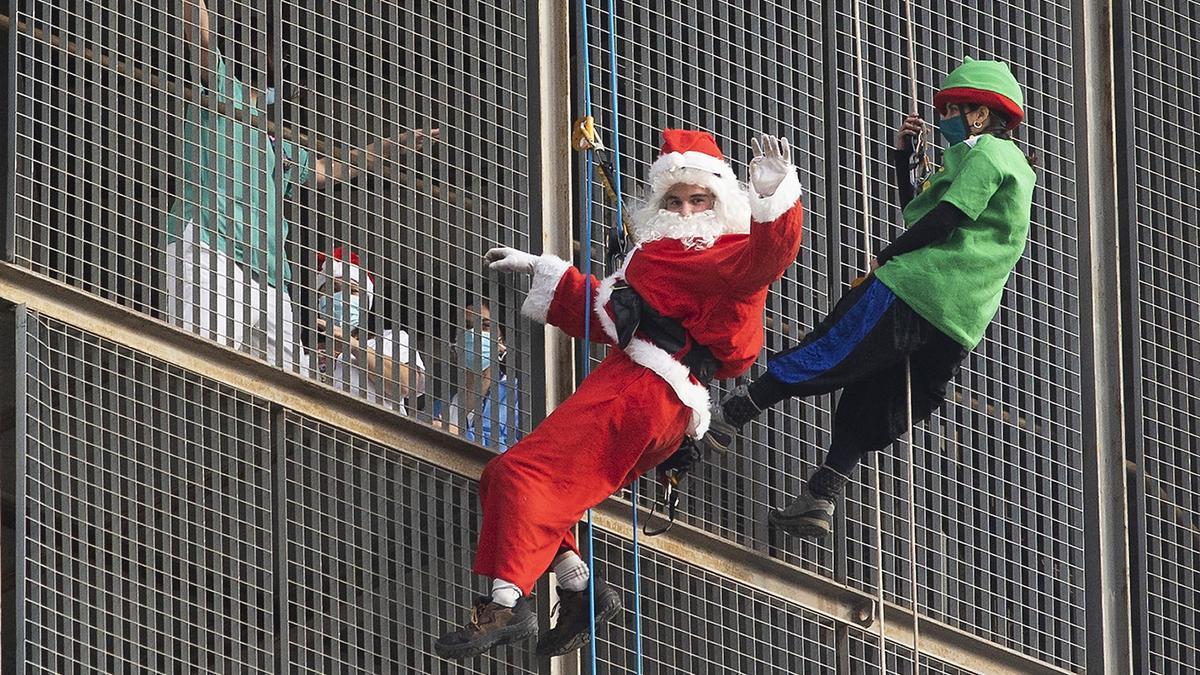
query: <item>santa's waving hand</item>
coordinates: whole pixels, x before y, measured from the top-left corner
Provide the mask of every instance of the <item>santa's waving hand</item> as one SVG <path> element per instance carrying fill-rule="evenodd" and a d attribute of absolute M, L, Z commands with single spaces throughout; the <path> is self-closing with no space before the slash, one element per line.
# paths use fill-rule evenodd
<path fill-rule="evenodd" d="M 764 135 L 751 141 L 756 153 L 750 163 L 750 189 L 743 188 L 709 132 L 666 129 L 661 155 L 649 169 L 649 196 L 631 215 L 633 247 L 619 270 L 602 280 L 590 279 L 563 259 L 505 248 L 489 249 L 484 258 L 491 271 L 532 274 L 532 285 L 521 312 L 581 339 L 589 322 L 593 339 L 615 347 L 580 387 L 520 443 L 488 464 L 479 482 L 483 516 L 474 572 L 493 578 L 491 594 L 478 600 L 469 623 L 439 638 L 434 648 L 443 656 L 466 659 L 496 646 L 526 639 L 538 631 L 536 615 L 528 597 L 537 579 L 551 568 L 558 574 L 560 609 L 556 627 L 540 634 L 537 649 L 541 655 L 563 654 L 581 647 L 589 640 L 588 587 L 593 577 L 579 556 L 571 530 L 586 511 L 668 457 L 685 437 L 700 438 L 709 426 L 708 380 L 740 376 L 753 364 L 763 344 L 763 314 L 768 288 L 795 259 L 800 245 L 802 221 L 801 188 L 787 141 Z M 613 617 L 622 602 L 615 591 L 594 580 L 597 624 Z M 593 313 L 586 314 L 586 292 L 591 288 Z"/>

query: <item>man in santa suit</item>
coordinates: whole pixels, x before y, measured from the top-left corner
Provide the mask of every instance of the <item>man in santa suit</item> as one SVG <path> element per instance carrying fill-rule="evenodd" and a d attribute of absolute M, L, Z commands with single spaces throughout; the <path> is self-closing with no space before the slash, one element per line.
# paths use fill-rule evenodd
<path fill-rule="evenodd" d="M 551 568 L 556 574 L 560 601 L 557 625 L 539 637 L 537 649 L 540 655 L 563 655 L 589 642 L 588 591 L 591 575 L 580 557 L 571 531 L 584 513 L 671 455 L 684 437 L 700 438 L 709 426 L 708 380 L 741 376 L 757 358 L 763 343 L 762 316 L 768 289 L 795 259 L 800 245 L 802 221 L 801 188 L 786 139 L 754 139 L 755 156 L 749 164 L 750 189 L 741 186 L 710 133 L 666 129 L 660 158 L 649 168 L 649 198 L 631 216 L 633 248 L 618 271 L 598 282 L 554 255 L 537 256 L 508 248 L 493 248 L 484 257 L 493 271 L 526 273 L 534 278 L 521 312 L 581 339 L 589 323 L 591 338 L 614 347 L 600 365 L 529 436 L 487 465 L 479 482 L 483 516 L 474 572 L 493 578 L 492 593 L 477 600 L 468 624 L 439 638 L 434 649 L 443 656 L 464 659 L 496 646 L 528 639 L 539 631 L 529 596 L 537 579 Z M 596 580 L 594 609 L 598 625 L 615 615 L 622 605 L 616 592 Z M 586 311 L 589 288 L 594 312 Z"/>

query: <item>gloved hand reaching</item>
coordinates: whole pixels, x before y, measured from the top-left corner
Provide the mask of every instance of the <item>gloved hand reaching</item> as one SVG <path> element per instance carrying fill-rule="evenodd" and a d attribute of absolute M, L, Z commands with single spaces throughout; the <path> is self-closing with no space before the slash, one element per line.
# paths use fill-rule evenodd
<path fill-rule="evenodd" d="M 490 270 L 498 272 L 516 272 L 533 275 L 535 269 L 535 265 L 539 257 L 510 247 L 496 247 L 487 251 L 484 256 L 485 263 Z"/>
<path fill-rule="evenodd" d="M 789 173 L 795 171 L 789 144 L 786 138 L 779 138 L 762 133 L 761 138 L 751 138 L 754 155 L 749 164 L 750 183 L 757 195 L 764 198 L 772 196 Z"/>

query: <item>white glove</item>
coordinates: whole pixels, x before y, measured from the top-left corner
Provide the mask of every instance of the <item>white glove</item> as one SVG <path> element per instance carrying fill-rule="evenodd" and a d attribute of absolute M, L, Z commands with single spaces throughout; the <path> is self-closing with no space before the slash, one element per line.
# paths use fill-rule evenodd
<path fill-rule="evenodd" d="M 488 268 L 493 271 L 500 272 L 515 272 L 533 275 L 539 256 L 509 247 L 496 247 L 487 251 L 484 258 Z"/>
<path fill-rule="evenodd" d="M 763 198 L 772 196 L 789 173 L 795 171 L 791 156 L 791 150 L 786 138 L 778 138 L 762 133 L 761 141 L 757 138 L 751 138 L 754 155 L 749 164 L 750 183 L 758 196 Z"/>

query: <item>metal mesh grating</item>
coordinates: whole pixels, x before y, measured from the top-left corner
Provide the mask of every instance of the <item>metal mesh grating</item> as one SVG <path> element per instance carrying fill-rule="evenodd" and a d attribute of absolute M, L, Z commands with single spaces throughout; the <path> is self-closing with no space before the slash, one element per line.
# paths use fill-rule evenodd
<path fill-rule="evenodd" d="M 26 604 L 28 668 L 34 671 L 172 672 L 273 671 L 272 553 L 270 529 L 269 418 L 266 406 L 240 393 L 53 321 L 38 320 L 29 323 L 27 424 L 28 428 Z"/>
<path fill-rule="evenodd" d="M 875 673 L 890 675 L 914 675 L 913 653 L 910 647 L 888 642 L 886 652 L 886 668 L 881 669 L 879 658 L 880 653 L 878 635 L 852 628 L 847 630 L 847 639 L 849 672 L 864 675 Z M 922 655 L 918 672 L 922 675 L 971 675 L 980 671 L 972 670 L 961 664 L 952 664 Z"/>
<path fill-rule="evenodd" d="M 643 550 L 640 566 L 642 594 L 643 670 L 646 674 L 691 673 L 779 673 L 835 673 L 834 625 L 799 607 L 697 567 L 656 552 Z M 634 622 L 632 610 L 633 566 L 631 543 L 606 532 L 596 532 L 596 574 L 621 592 L 627 606 L 601 633 L 596 653 L 613 674 L 636 672 Z"/>
<path fill-rule="evenodd" d="M 1131 138 L 1136 186 L 1135 291 L 1141 354 L 1141 437 L 1144 462 L 1146 561 L 1150 673 L 1192 672 L 1200 669 L 1200 599 L 1196 591 L 1200 576 L 1200 430 L 1197 425 L 1199 358 L 1195 345 L 1200 326 L 1195 310 L 1200 291 L 1200 227 L 1200 189 L 1195 168 L 1200 159 L 1194 122 L 1200 96 L 1196 84 L 1200 60 L 1198 8 L 1195 2 L 1161 3 L 1140 1 L 1132 2 L 1132 101 L 1134 134 Z"/>
<path fill-rule="evenodd" d="M 919 98 L 928 106 L 936 85 L 964 54 L 1008 61 L 1022 82 L 1030 115 L 1020 137 L 1041 156 L 1029 247 L 1008 285 L 1002 307 L 985 340 L 967 362 L 943 411 L 915 431 L 919 578 L 922 612 L 1059 665 L 1080 667 L 1083 662 L 1082 485 L 1078 405 L 1079 359 L 1074 206 L 1069 13 L 1060 5 L 1000 3 L 986 13 L 970 12 L 956 2 L 917 3 L 915 19 Z M 898 232 L 887 149 L 908 101 L 906 23 L 892 7 L 869 1 L 859 5 L 863 34 L 863 82 L 869 147 L 867 211 L 872 253 Z M 911 605 L 904 448 L 902 444 L 881 455 L 884 493 L 885 592 L 889 598 Z M 852 42 L 845 41 L 839 52 L 839 103 L 844 117 L 852 116 L 858 105 Z M 845 230 L 862 229 L 862 203 L 850 202 L 843 222 L 844 262 L 852 271 L 862 268 L 862 234 Z M 851 541 L 850 578 L 868 589 L 875 584 L 873 540 L 862 546 Z M 847 516 L 871 530 L 873 495 L 849 492 Z M 860 162 L 853 148 L 841 147 L 843 186 L 862 186 Z M 870 485 L 870 473 L 862 472 L 860 484 Z"/>
<path fill-rule="evenodd" d="M 413 11 L 391 2 L 345 3 L 283 2 L 277 18 L 262 4 L 217 0 L 208 2 L 210 58 L 194 56 L 189 46 L 200 42 L 181 1 L 167 5 L 106 0 L 87 7 L 63 0 L 26 1 L 17 26 L 16 263 L 267 360 L 495 448 L 509 447 L 531 426 L 533 340 L 527 323 L 516 320 L 521 288 L 486 283 L 478 256 L 492 244 L 531 247 L 528 211 L 528 145 L 525 4 L 427 3 Z M 373 303 L 360 291 L 363 316 L 356 344 L 330 338 L 324 350 L 316 326 L 336 284 L 373 285 Z M 265 115 L 233 101 L 255 98 L 267 84 L 272 40 L 279 40 L 280 134 L 270 108 Z M 363 274 L 323 281 L 317 259 L 340 245 L 360 255 Z M 463 334 L 481 302 L 489 307 L 497 340 L 471 349 Z M 308 182 L 283 194 L 277 218 L 271 196 L 280 192 L 270 171 L 275 135 L 281 137 L 282 166 L 291 184 L 308 174 Z M 210 217 L 237 246 L 202 237 L 195 219 Z"/>
<path fill-rule="evenodd" d="M 480 520 L 475 483 L 366 440 L 290 413 L 286 415 L 288 590 L 291 663 L 293 672 L 350 672 L 477 673 L 538 672 L 532 649 L 524 645 L 499 650 L 460 665 L 436 657 L 431 650 L 436 638 L 468 618 L 470 605 L 488 583 L 470 572 Z"/>

